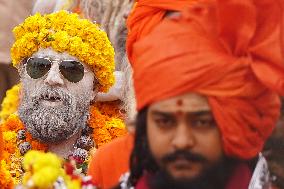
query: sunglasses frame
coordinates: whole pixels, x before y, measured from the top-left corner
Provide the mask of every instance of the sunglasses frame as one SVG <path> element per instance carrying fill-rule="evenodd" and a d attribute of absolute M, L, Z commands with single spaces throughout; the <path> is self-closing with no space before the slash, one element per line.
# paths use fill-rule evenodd
<path fill-rule="evenodd" d="M 63 60 L 59 59 L 51 59 L 48 57 L 30 57 L 23 61 L 26 62 L 23 64 L 27 65 L 29 60 L 32 59 L 44 59 L 50 62 L 50 67 L 54 62 L 57 62 L 60 68 L 60 64 L 64 61 L 68 61 L 72 62 L 74 61 L 82 65 L 83 69 L 83 77 L 78 81 L 77 82 L 71 81 L 63 75 L 60 69 L 59 70 L 60 74 L 66 79 L 70 82 L 75 83 L 76 83 L 82 80 L 86 72 L 87 73 L 91 71 L 87 70 L 86 70 L 85 66 L 79 61 L 78 60 L 66 59 Z M 37 79 L 44 77 L 46 75 L 47 75 L 51 68 L 51 67 L 49 69 L 49 71 L 40 77 L 38 78 L 36 78 Z M 31 78 L 35 79 L 35 78 L 34 78 L 32 77 L 27 73 Z M 27 68 L 28 67 L 24 68 L 27 69 Z"/>

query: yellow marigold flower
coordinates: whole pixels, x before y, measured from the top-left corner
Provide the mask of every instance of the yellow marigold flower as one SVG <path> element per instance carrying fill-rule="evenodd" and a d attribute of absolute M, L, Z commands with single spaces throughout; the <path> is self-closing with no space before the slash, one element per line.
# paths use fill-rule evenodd
<path fill-rule="evenodd" d="M 126 127 L 124 123 L 121 119 L 117 118 L 112 118 L 109 122 L 108 120 L 106 124 L 110 134 L 111 134 L 112 138 L 112 139 L 123 136 L 127 133 L 127 131 Z"/>
<path fill-rule="evenodd" d="M 26 174 L 23 180 L 23 184 L 27 184 L 30 180 L 32 180 L 33 186 L 39 188 L 47 188 L 52 186 L 59 176 L 65 172 L 63 171 L 62 170 L 62 160 L 59 158 L 54 154 L 50 153 L 46 153 L 38 151 L 30 150 L 24 157 L 23 166 L 26 171 Z"/>
<path fill-rule="evenodd" d="M 4 148 L 5 151 L 7 151 L 12 154 L 13 153 L 15 152 L 16 148 L 17 147 L 13 144 L 15 144 L 17 140 L 17 133 L 16 133 L 12 131 L 6 131 L 8 132 L 3 132 Z"/>
<path fill-rule="evenodd" d="M 51 188 L 53 184 L 57 179 L 59 177 L 59 173 L 60 173 L 59 169 L 51 166 L 47 166 L 49 167 L 40 168 L 42 169 L 38 170 L 33 174 L 32 179 L 35 188 Z"/>
<path fill-rule="evenodd" d="M 11 114 L 16 112 L 18 107 L 19 102 L 19 98 L 18 96 L 20 88 L 20 86 L 19 84 L 14 86 L 6 92 L 6 96 L 2 102 L 1 107 L 0 117 L 1 121 L 5 121 L 9 116 Z"/>
<path fill-rule="evenodd" d="M 3 124 L 1 124 L 2 129 L 4 132 L 7 131 L 12 131 L 16 133 L 17 132 L 20 130 L 24 129 L 24 125 L 23 124 L 19 119 L 17 115 L 13 114 L 11 114 Z"/>
<path fill-rule="evenodd" d="M 49 153 L 43 153 L 42 151 L 42 155 L 43 154 L 41 158 L 39 158 L 37 162 L 33 164 L 34 171 L 38 171 L 39 170 L 43 167 L 52 167 L 58 169 L 62 168 L 61 167 L 62 162 L 61 159 L 58 158 L 55 154 Z"/>
<path fill-rule="evenodd" d="M 2 189 L 9 189 L 13 188 L 14 184 L 13 180 L 8 169 L 6 164 L 5 161 L 2 160 L 0 166 L 0 185 Z"/>
<path fill-rule="evenodd" d="M 62 167 L 62 160 L 54 154 L 50 153 L 46 153 L 38 151 L 36 151 L 30 150 L 24 157 L 24 168 L 26 171 L 22 181 L 23 186 L 28 186 L 29 184 L 29 188 L 53 188 L 53 184 L 60 178 L 62 178 L 68 189 L 81 189 L 81 180 L 80 178 L 76 179 L 73 180 L 65 171 Z"/>
<path fill-rule="evenodd" d="M 114 50 L 105 32 L 101 30 L 97 24 L 94 24 L 85 19 L 80 19 L 78 15 L 74 13 L 72 14 L 65 11 L 60 11 L 55 13 L 44 15 L 37 14 L 27 18 L 23 23 L 13 29 L 16 40 L 11 49 L 11 54 L 13 65 L 16 66 L 25 58 L 29 57 L 40 48 L 45 48 L 50 47 L 59 52 L 63 52 L 65 51 L 76 57 L 83 62 L 90 65 L 92 67 L 100 85 L 98 90 L 102 92 L 107 92 L 110 87 L 114 84 L 114 77 L 113 73 L 115 68 L 114 59 Z"/>
<path fill-rule="evenodd" d="M 37 171 L 43 168 L 44 167 L 53 167 L 59 169 L 61 168 L 62 161 L 55 155 L 51 153 L 43 153 L 45 152 L 30 150 L 24 157 L 24 159 L 23 166 L 26 171 L 30 171 L 31 168 L 33 171 Z"/>
<path fill-rule="evenodd" d="M 107 128 L 111 128 L 124 129 L 126 128 L 123 120 L 117 118 L 113 118 L 109 121 L 107 121 L 106 126 L 107 124 Z"/>
<path fill-rule="evenodd" d="M 71 180 L 66 183 L 68 189 L 81 189 L 81 184 L 79 180 Z"/>

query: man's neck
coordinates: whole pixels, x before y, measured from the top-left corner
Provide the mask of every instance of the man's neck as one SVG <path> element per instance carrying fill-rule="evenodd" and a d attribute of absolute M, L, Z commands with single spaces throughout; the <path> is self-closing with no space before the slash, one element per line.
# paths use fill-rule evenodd
<path fill-rule="evenodd" d="M 80 137 L 81 133 L 82 132 L 78 132 L 78 133 L 66 140 L 56 144 L 48 144 L 48 151 L 56 154 L 61 157 L 66 159 L 74 149 L 74 146 L 78 138 Z"/>

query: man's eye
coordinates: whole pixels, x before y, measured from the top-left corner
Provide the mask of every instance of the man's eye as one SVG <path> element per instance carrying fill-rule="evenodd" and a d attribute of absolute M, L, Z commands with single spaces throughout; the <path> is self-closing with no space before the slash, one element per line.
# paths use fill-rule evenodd
<path fill-rule="evenodd" d="M 157 126 L 166 128 L 167 127 L 171 127 L 175 125 L 175 121 L 171 119 L 165 118 L 157 118 L 153 120 L 156 122 Z"/>
<path fill-rule="evenodd" d="M 208 119 L 199 119 L 192 122 L 192 124 L 193 127 L 198 127 L 202 128 L 209 127 L 213 127 L 215 124 L 214 120 Z"/>

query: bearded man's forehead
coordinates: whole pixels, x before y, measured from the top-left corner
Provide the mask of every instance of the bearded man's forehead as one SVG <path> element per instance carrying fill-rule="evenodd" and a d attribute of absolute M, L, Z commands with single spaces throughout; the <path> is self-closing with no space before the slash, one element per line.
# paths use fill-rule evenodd
<path fill-rule="evenodd" d="M 52 59 L 57 59 L 64 60 L 62 59 L 74 60 L 79 61 L 77 57 L 71 55 L 67 52 L 58 52 L 53 49 L 49 47 L 50 48 L 41 48 L 31 56 L 34 57 L 48 57 Z"/>

